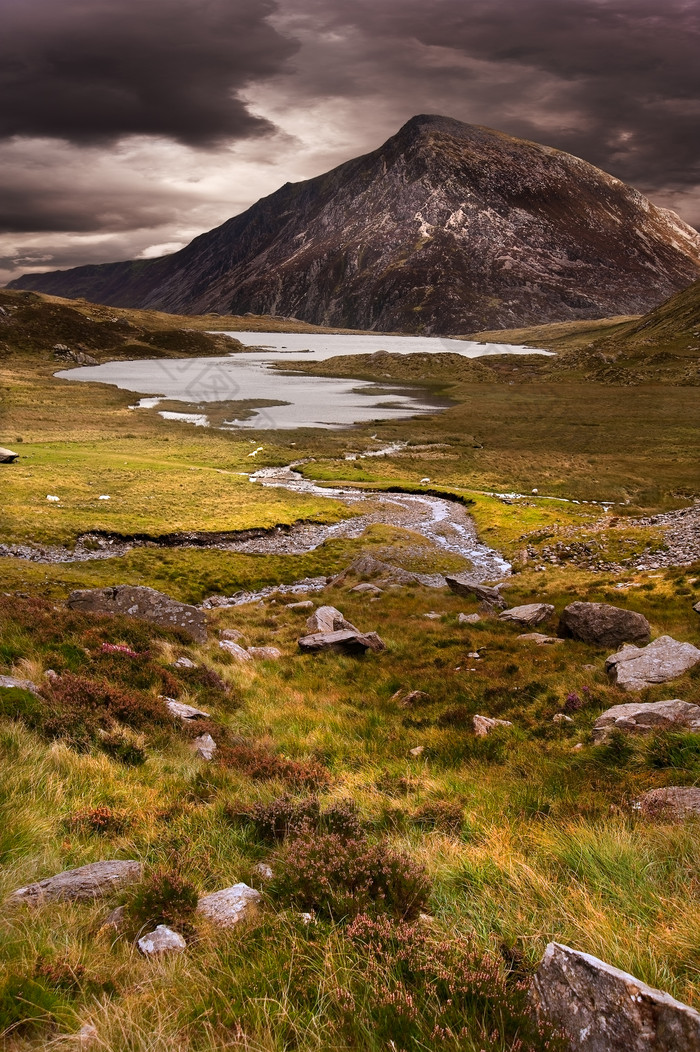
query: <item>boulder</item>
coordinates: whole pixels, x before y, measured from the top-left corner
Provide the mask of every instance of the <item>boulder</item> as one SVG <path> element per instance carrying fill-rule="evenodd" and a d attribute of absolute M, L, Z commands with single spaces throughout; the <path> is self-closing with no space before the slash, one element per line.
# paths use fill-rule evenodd
<path fill-rule="evenodd" d="M 160 696 L 164 701 L 169 712 L 174 716 L 185 721 L 201 719 L 208 719 L 210 714 L 194 707 L 165 696 Z"/>
<path fill-rule="evenodd" d="M 499 726 L 509 727 L 513 724 L 509 721 L 481 716 L 477 714 L 473 718 L 473 725 L 474 733 L 477 737 L 484 738 L 494 729 Z"/>
<path fill-rule="evenodd" d="M 644 616 L 636 612 L 619 608 L 608 604 L 581 602 L 570 603 L 563 611 L 559 623 L 558 632 L 560 636 L 603 646 L 618 646 L 624 643 L 647 643 L 650 638 L 650 625 Z"/>
<path fill-rule="evenodd" d="M 19 454 L 12 451 L 4 447 L 0 447 L 0 463 L 11 463 L 15 461 L 19 458 Z"/>
<path fill-rule="evenodd" d="M 165 925 L 161 924 L 156 927 L 154 931 L 138 939 L 138 949 L 146 956 L 160 956 L 166 954 L 181 952 L 186 949 L 186 942 L 181 935 Z"/>
<path fill-rule="evenodd" d="M 331 606 L 325 605 L 317 608 L 307 620 L 306 625 L 308 634 L 325 633 L 330 633 L 341 631 L 358 632 L 355 626 L 350 623 L 339 610 Z"/>
<path fill-rule="evenodd" d="M 554 612 L 554 608 L 552 605 L 543 603 L 533 603 L 507 609 L 499 614 L 499 620 L 506 621 L 526 627 L 533 627 L 539 624 L 551 616 Z"/>
<path fill-rule="evenodd" d="M 193 740 L 191 744 L 192 749 L 197 756 L 207 761 L 211 761 L 217 749 L 217 744 L 211 735 L 206 733 Z"/>
<path fill-rule="evenodd" d="M 19 904 L 40 905 L 47 902 L 60 901 L 77 901 L 104 897 L 123 887 L 138 881 L 141 876 L 141 866 L 139 862 L 131 860 L 109 860 L 89 864 L 81 867 L 65 871 L 46 879 L 15 890 L 8 899 L 9 904 Z"/>
<path fill-rule="evenodd" d="M 533 996 L 539 1015 L 568 1033 L 572 1052 L 697 1052 L 700 1048 L 700 1013 L 663 992 L 650 987 L 633 976 L 590 955 L 557 943 L 549 943 L 533 981 Z"/>
<path fill-rule="evenodd" d="M 473 613 L 469 614 L 459 613 L 457 618 L 458 624 L 462 625 L 467 624 L 474 624 L 479 622 L 482 620 L 481 615 L 477 613 Z"/>
<path fill-rule="evenodd" d="M 460 596 L 476 598 L 495 609 L 505 609 L 507 605 L 497 588 L 487 586 L 464 574 L 446 576 L 445 580 L 451 591 Z"/>
<path fill-rule="evenodd" d="M 244 920 L 248 919 L 255 914 L 262 897 L 258 891 L 243 883 L 239 883 L 228 888 L 201 897 L 196 908 L 196 912 L 208 918 L 211 922 L 220 927 L 230 927 Z"/>
<path fill-rule="evenodd" d="M 364 653 L 368 649 L 379 651 L 385 648 L 384 643 L 376 633 L 370 633 L 364 634 L 357 631 L 343 630 L 330 632 L 319 632 L 306 635 L 298 640 L 298 645 L 301 650 L 307 652 L 340 652 L 352 654 Z"/>
<path fill-rule="evenodd" d="M 244 648 L 234 641 L 227 639 L 223 639 L 219 641 L 219 647 L 232 656 L 236 660 L 242 663 L 253 661 L 251 654 Z"/>
<path fill-rule="evenodd" d="M 238 629 L 230 628 L 219 630 L 219 635 L 220 639 L 237 642 L 244 636 L 244 632 Z"/>
<path fill-rule="evenodd" d="M 0 675 L 0 689 L 20 689 L 39 696 L 39 687 L 31 681 L 10 676 Z"/>
<path fill-rule="evenodd" d="M 593 726 L 593 737 L 596 742 L 605 740 L 613 729 L 635 734 L 643 734 L 658 730 L 672 729 L 700 733 L 700 706 L 677 699 L 648 703 L 630 703 L 613 706 L 598 717 Z"/>
<path fill-rule="evenodd" d="M 700 650 L 690 643 L 677 641 L 669 636 L 661 636 L 644 648 L 628 645 L 606 659 L 605 667 L 614 682 L 625 690 L 641 690 L 650 685 L 667 682 L 682 675 L 700 662 Z"/>
<path fill-rule="evenodd" d="M 271 646 L 262 646 L 260 647 L 248 647 L 247 650 L 248 654 L 255 659 L 262 660 L 276 660 L 282 658 L 282 653 L 277 647 Z"/>
<path fill-rule="evenodd" d="M 559 638 L 536 632 L 522 634 L 517 637 L 517 640 L 523 642 L 531 642 L 540 645 L 549 645 L 562 643 L 564 641 Z"/>
<path fill-rule="evenodd" d="M 204 642 L 207 637 L 205 615 L 195 607 L 175 600 L 153 589 L 141 586 L 121 585 L 115 587 L 75 591 L 70 594 L 66 604 L 70 609 L 89 613 L 126 615 L 155 624 L 164 628 L 181 630 L 196 642 Z"/>
<path fill-rule="evenodd" d="M 643 794 L 639 802 L 639 809 L 645 816 L 672 819 L 683 819 L 689 817 L 700 817 L 700 787 L 679 786 L 652 789 Z"/>

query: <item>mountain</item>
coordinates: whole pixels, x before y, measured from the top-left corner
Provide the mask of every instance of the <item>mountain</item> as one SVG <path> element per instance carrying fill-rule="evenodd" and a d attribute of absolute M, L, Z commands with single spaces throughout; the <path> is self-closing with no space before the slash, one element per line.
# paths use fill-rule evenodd
<path fill-rule="evenodd" d="M 9 285 L 67 297 L 80 297 L 115 306 L 152 308 L 179 313 L 247 313 L 293 316 L 317 324 L 369 329 L 450 333 L 645 312 L 700 276 L 700 235 L 671 212 L 654 206 L 634 189 L 580 159 L 554 149 L 447 118 L 418 115 L 377 150 L 303 183 L 288 184 L 172 255 L 21 277 Z"/>

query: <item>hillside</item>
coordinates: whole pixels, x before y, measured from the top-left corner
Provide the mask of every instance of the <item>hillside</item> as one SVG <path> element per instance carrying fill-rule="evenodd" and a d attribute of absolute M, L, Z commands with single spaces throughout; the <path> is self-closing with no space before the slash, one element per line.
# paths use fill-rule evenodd
<path fill-rule="evenodd" d="M 163 310 L 181 314 L 252 313 L 292 316 L 316 324 L 366 329 L 447 333 L 644 313 L 700 275 L 700 236 L 672 213 L 655 207 L 638 192 L 574 156 L 491 130 L 436 116 L 415 116 L 379 149 L 311 180 L 287 185 L 170 256 L 22 276 L 10 286 L 115 305 Z"/>

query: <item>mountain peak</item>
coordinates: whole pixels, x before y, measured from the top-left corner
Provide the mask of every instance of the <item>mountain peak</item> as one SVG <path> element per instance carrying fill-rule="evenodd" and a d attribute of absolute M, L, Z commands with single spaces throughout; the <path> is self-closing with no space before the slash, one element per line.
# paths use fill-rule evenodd
<path fill-rule="evenodd" d="M 440 115 L 420 114 L 411 118 L 379 149 L 311 180 L 285 186 L 171 256 L 20 278 L 13 286 L 123 306 L 155 308 L 180 313 L 246 313 L 291 315 L 313 323 L 356 328 L 451 333 L 645 312 L 700 276 L 700 236 L 671 213 L 655 207 L 635 191 L 576 157 L 496 131 Z"/>

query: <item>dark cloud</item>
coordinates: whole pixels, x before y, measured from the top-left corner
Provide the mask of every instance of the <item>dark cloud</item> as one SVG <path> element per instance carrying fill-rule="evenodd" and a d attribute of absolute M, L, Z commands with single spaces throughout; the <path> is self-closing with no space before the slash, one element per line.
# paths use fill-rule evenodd
<path fill-rule="evenodd" d="M 114 141 L 129 135 L 164 136 L 190 145 L 209 146 L 227 140 L 258 135 L 270 131 L 270 122 L 251 113 L 239 93 L 254 81 L 278 72 L 296 45 L 273 28 L 268 17 L 277 9 L 274 0 L 62 0 L 4 0 L 0 48 L 0 137 L 27 136 L 61 138 L 78 144 Z"/>

